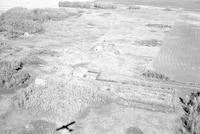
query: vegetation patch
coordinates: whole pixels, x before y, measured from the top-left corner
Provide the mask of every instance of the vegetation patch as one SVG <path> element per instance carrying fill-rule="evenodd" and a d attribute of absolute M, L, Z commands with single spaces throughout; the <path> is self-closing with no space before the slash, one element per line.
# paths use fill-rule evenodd
<path fill-rule="evenodd" d="M 94 8 L 99 9 L 114 9 L 117 7 L 114 5 L 109 3 L 95 2 L 93 5 Z"/>
<path fill-rule="evenodd" d="M 163 11 L 173 11 L 173 9 L 169 7 L 165 8 L 164 7 Z"/>
<path fill-rule="evenodd" d="M 184 112 L 180 119 L 181 121 L 181 126 L 178 132 L 181 134 L 199 134 L 200 132 L 200 92 L 196 92 L 198 93 L 191 93 L 191 95 L 186 97 L 185 99 L 180 97 L 180 101 L 182 108 L 183 112 Z"/>
<path fill-rule="evenodd" d="M 135 5 L 133 6 L 129 6 L 128 9 L 131 10 L 138 10 L 142 8 L 140 7 Z"/>
<path fill-rule="evenodd" d="M 31 55 L 29 56 L 23 57 L 21 60 L 21 62 L 25 65 L 40 65 L 45 63 L 46 62 L 37 56 Z"/>
<path fill-rule="evenodd" d="M 0 41 L 0 47 L 8 46 L 6 45 L 8 44 L 4 41 Z"/>
<path fill-rule="evenodd" d="M 59 21 L 67 18 L 71 16 L 75 16 L 79 14 L 71 12 L 70 12 L 66 10 L 61 8 L 59 9 L 45 8 L 47 9 L 35 9 L 31 10 L 31 11 L 33 15 L 33 20 L 41 23 L 42 22 L 48 21 L 50 20 L 55 21 Z"/>
<path fill-rule="evenodd" d="M 34 18 L 33 15 L 30 10 L 29 10 L 25 8 L 13 8 L 1 14 L 0 19 L 0 32 L 9 37 L 10 38 L 15 38 L 21 36 L 26 32 L 32 34 L 37 33 L 43 31 L 42 25 L 38 22 L 33 19 Z"/>
<path fill-rule="evenodd" d="M 0 41 L 0 52 L 1 58 L 5 57 L 2 55 L 12 55 L 17 53 L 23 50 L 24 49 L 20 47 L 15 45 L 10 45 L 12 44 L 5 42 L 7 41 Z"/>
<path fill-rule="evenodd" d="M 70 16 L 75 15 L 75 13 L 71 13 L 63 9 L 37 9 L 29 10 L 25 8 L 17 7 L 18 8 L 13 8 L 1 14 L 0 19 L 0 33 L 10 38 L 17 38 L 27 33 L 30 34 L 40 33 L 44 31 L 44 29 L 42 25 L 43 22 L 51 20 L 55 21 L 56 20 L 61 20 Z"/>
<path fill-rule="evenodd" d="M 135 41 L 135 44 L 141 46 L 145 46 L 152 47 L 161 46 L 162 45 L 162 41 L 160 40 L 152 39 L 150 40 L 139 40 Z"/>
<path fill-rule="evenodd" d="M 92 8 L 92 3 L 90 2 L 76 2 L 64 1 L 60 1 L 59 3 L 59 7 L 63 7 L 76 8 L 88 8 L 86 9 Z"/>
<path fill-rule="evenodd" d="M 22 62 L 18 61 L 12 61 L 14 62 L 8 61 L 1 61 L 0 64 L 1 68 L 0 69 L 0 86 L 1 88 L 0 92 L 3 93 L 12 93 L 14 88 L 15 89 L 26 86 L 28 86 L 28 84 L 31 78 L 31 75 L 27 72 L 23 70 L 23 66 L 24 66 Z"/>
<path fill-rule="evenodd" d="M 60 1 L 59 3 L 59 7 L 63 7 L 76 8 L 84 8 L 88 9 L 92 8 L 97 9 L 115 9 L 116 7 L 112 4 L 100 2 L 76 2 L 64 1 Z"/>
<path fill-rule="evenodd" d="M 5 51 L 9 49 L 11 49 L 11 47 L 6 43 L 8 42 L 0 41 L 0 54 L 1 54 Z"/>
<path fill-rule="evenodd" d="M 35 49 L 31 51 L 30 54 L 31 55 L 36 55 L 40 56 L 38 55 L 45 56 L 50 56 L 54 57 L 55 56 L 59 56 L 59 53 L 53 50 L 43 49 L 42 50 L 38 49 Z"/>
<path fill-rule="evenodd" d="M 161 24 L 148 24 L 145 26 L 150 27 L 164 29 L 169 29 L 173 27 L 171 25 Z"/>
<path fill-rule="evenodd" d="M 156 80 L 169 81 L 170 80 L 169 77 L 168 77 L 163 74 L 159 73 L 149 70 L 146 72 L 142 73 L 142 77 L 143 76 L 146 78 Z"/>
<path fill-rule="evenodd" d="M 130 127 L 125 130 L 125 134 L 144 134 L 144 133 L 140 128 L 134 127 Z"/>

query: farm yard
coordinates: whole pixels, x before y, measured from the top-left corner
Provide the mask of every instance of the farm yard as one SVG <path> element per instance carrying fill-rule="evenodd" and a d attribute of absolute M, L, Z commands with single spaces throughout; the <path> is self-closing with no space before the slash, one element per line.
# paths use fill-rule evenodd
<path fill-rule="evenodd" d="M 193 93 L 189 98 L 195 103 L 193 96 L 198 97 L 200 89 L 200 57 L 199 53 L 200 17 L 199 13 L 174 7 L 154 6 L 127 4 L 117 4 L 102 2 L 59 2 L 59 8 L 51 8 L 33 9 L 17 7 L 2 12 L 0 18 L 0 134 L 101 134 L 192 134 L 193 129 L 188 122 L 193 122 L 186 118 L 182 118 L 183 115 L 192 116 L 192 114 L 184 114 L 183 108 L 191 106 L 188 101 L 187 96 Z M 68 129 L 58 129 L 61 127 L 71 123 Z M 186 100 L 180 99 L 186 97 Z M 200 130 L 196 129 L 198 133 Z"/>

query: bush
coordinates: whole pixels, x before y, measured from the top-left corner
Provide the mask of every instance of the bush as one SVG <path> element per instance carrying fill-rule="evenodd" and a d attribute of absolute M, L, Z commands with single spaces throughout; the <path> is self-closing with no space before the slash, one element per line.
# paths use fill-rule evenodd
<path fill-rule="evenodd" d="M 191 95 L 185 99 L 181 98 L 181 97 L 179 98 L 180 100 L 181 105 L 184 113 L 181 118 L 181 123 L 182 127 L 179 130 L 180 134 L 200 134 L 200 92 L 196 92 L 198 93 L 191 93 Z"/>
<path fill-rule="evenodd" d="M 168 77 L 163 74 L 159 73 L 149 70 L 146 72 L 142 73 L 142 77 L 143 76 L 148 79 L 160 80 L 165 81 L 169 81 L 170 80 L 169 77 Z"/>

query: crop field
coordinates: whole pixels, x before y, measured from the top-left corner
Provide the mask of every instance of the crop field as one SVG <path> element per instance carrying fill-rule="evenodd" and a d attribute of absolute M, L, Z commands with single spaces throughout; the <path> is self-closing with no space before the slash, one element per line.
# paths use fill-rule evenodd
<path fill-rule="evenodd" d="M 200 53 L 199 55 L 200 47 L 200 43 L 199 45 L 200 39 L 200 28 L 193 25 L 181 23 L 177 23 L 174 27 L 174 28 L 166 38 L 164 42 L 165 42 L 154 62 L 154 66 L 157 71 L 163 72 L 173 77 L 177 80 L 187 82 L 199 83 L 200 81 Z"/>

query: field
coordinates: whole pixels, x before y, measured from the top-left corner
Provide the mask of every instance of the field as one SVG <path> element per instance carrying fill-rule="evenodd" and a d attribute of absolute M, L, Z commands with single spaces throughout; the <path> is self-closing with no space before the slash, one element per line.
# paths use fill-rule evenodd
<path fill-rule="evenodd" d="M 200 51 L 199 45 L 200 39 L 199 40 L 200 32 L 199 28 L 194 26 L 195 25 L 187 24 L 183 24 L 179 23 L 174 26 L 174 29 L 165 40 L 165 44 L 160 51 L 157 57 L 154 62 L 154 65 L 157 71 L 163 72 L 170 75 L 175 78 L 174 79 L 181 81 L 198 83 L 200 80 L 200 74 L 199 76 L 200 70 L 200 64 L 199 60 L 200 56 L 198 52 Z"/>
<path fill-rule="evenodd" d="M 182 10 L 178 8 L 154 7 L 134 5 L 124 5 L 119 4 L 111 6 L 109 5 L 113 3 L 93 3 L 75 4 L 68 3 L 63 7 L 58 8 L 30 9 L 19 8 L 2 13 L 0 21 L 0 130 L 0 134 L 101 134 L 179 134 L 181 110 L 179 102 L 179 97 L 184 97 L 190 93 L 199 91 L 200 87 L 199 64 L 199 30 L 200 14 L 195 12 Z M 73 121 L 76 123 L 68 127 L 74 130 L 70 132 L 66 129 L 56 131 L 56 129 Z M 39 27 L 32 27 L 32 24 L 39 26 L 42 30 L 34 31 Z M 25 25 L 28 23 L 21 23 L 28 21 L 30 25 Z"/>

